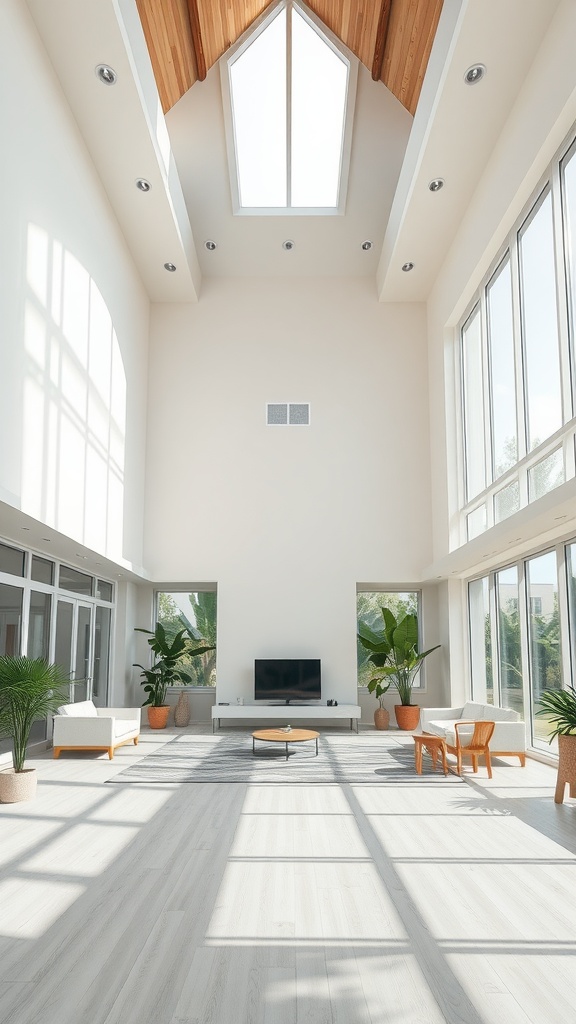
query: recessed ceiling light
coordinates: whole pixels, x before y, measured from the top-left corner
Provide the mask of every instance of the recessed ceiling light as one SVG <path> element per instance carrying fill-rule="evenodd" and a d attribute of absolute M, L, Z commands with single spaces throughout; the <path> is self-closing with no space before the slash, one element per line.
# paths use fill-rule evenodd
<path fill-rule="evenodd" d="M 290 251 L 294 248 L 295 244 L 293 240 L 285 240 L 282 244 L 282 248 L 286 251 Z"/>
<path fill-rule="evenodd" d="M 414 267 L 414 263 L 412 262 L 407 262 L 402 265 L 402 268 L 401 268 L 403 272 L 410 272 Z"/>
<path fill-rule="evenodd" d="M 441 190 L 445 183 L 443 178 L 437 178 L 430 181 L 428 187 L 431 192 L 436 192 Z"/>
<path fill-rule="evenodd" d="M 372 241 L 368 240 L 366 240 L 361 243 L 361 249 L 364 251 L 369 251 L 372 249 L 373 245 Z"/>
<path fill-rule="evenodd" d="M 482 80 L 486 73 L 486 69 L 485 65 L 479 63 L 471 66 L 465 71 L 464 78 L 466 84 L 472 85 L 477 83 Z"/>
<path fill-rule="evenodd" d="M 175 267 L 177 266 L 172 263 L 168 262 L 164 264 L 164 268 L 169 272 L 175 272 L 177 268 Z"/>
<path fill-rule="evenodd" d="M 206 249 L 211 252 L 215 251 L 217 247 L 217 244 L 212 240 L 206 240 L 204 244 Z"/>
<path fill-rule="evenodd" d="M 117 75 L 113 68 L 105 64 L 100 64 L 95 68 L 95 72 L 100 81 L 104 84 L 109 85 L 114 85 L 117 80 Z"/>
<path fill-rule="evenodd" d="M 138 178 L 136 181 L 136 187 L 141 191 L 145 193 L 149 192 L 152 186 L 150 182 L 146 179 L 142 178 Z"/>

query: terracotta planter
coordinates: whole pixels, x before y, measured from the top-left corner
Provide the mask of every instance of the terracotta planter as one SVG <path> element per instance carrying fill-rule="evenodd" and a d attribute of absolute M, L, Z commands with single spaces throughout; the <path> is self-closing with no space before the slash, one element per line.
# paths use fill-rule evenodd
<path fill-rule="evenodd" d="M 37 785 L 37 773 L 36 769 L 25 769 L 21 772 L 17 772 L 12 768 L 0 772 L 0 802 L 4 803 L 8 803 L 28 801 L 35 798 Z"/>
<path fill-rule="evenodd" d="M 390 716 L 388 710 L 382 707 L 378 707 L 374 713 L 374 722 L 376 730 L 386 730 L 389 728 Z"/>
<path fill-rule="evenodd" d="M 185 727 L 189 725 L 191 714 L 189 698 L 187 692 L 180 692 L 174 713 L 174 725 L 178 727 Z"/>
<path fill-rule="evenodd" d="M 162 729 L 166 728 L 171 706 L 168 705 L 156 707 L 150 706 L 148 708 L 148 721 L 151 729 Z"/>
<path fill-rule="evenodd" d="M 420 707 L 417 705 L 396 705 L 394 708 L 398 729 L 410 731 L 418 728 L 420 713 Z"/>

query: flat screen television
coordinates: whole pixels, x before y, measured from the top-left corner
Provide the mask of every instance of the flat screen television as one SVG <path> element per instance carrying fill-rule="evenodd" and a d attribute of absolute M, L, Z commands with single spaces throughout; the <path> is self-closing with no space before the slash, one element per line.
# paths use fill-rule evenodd
<path fill-rule="evenodd" d="M 288 704 L 291 701 L 321 700 L 321 659 L 255 659 L 255 699 Z"/>

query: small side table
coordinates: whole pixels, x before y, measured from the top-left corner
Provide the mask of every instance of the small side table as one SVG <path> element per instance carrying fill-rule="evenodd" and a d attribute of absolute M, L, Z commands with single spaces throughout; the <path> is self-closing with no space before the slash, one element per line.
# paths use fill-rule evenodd
<path fill-rule="evenodd" d="M 422 774 L 422 766 L 423 748 L 426 748 L 431 757 L 433 770 L 436 770 L 436 764 L 439 753 L 441 756 L 442 765 L 445 777 L 448 773 L 448 768 L 446 758 L 446 741 L 442 737 L 430 734 L 412 735 L 415 743 L 415 766 L 417 774 Z"/>

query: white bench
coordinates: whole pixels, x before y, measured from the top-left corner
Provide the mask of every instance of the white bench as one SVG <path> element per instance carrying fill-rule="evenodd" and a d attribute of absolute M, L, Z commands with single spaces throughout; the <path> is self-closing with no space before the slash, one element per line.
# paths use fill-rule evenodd
<path fill-rule="evenodd" d="M 304 719 L 311 722 L 319 722 L 343 719 L 349 719 L 351 730 L 355 726 L 358 733 L 358 722 L 361 717 L 361 707 L 357 705 L 341 704 L 337 706 L 317 705 L 305 705 L 217 704 L 212 706 L 211 712 L 213 733 L 216 727 L 220 728 L 221 720 L 233 719 L 243 722 L 249 722 L 265 720 L 272 722 L 283 722 L 287 724 Z"/>

